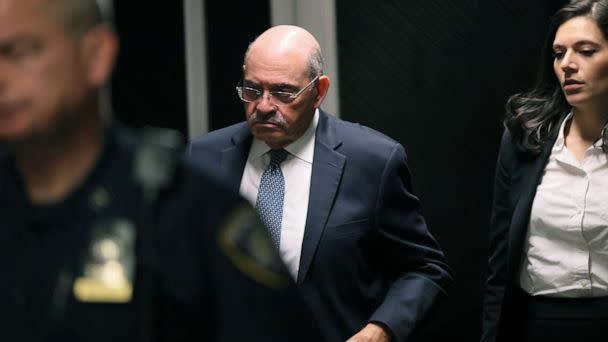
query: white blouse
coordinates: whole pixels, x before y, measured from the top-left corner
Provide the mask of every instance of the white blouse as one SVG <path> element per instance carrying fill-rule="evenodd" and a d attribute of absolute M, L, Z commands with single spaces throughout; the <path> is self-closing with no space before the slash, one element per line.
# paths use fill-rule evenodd
<path fill-rule="evenodd" d="M 582 163 L 577 160 L 564 144 L 564 129 L 566 122 L 572 118 L 572 112 L 563 122 L 540 182 L 533 202 L 520 273 L 520 285 L 528 294 L 558 297 L 585 297 L 608 296 L 608 162 L 606 154 L 601 150 L 602 140 L 597 141 L 585 151 Z"/>

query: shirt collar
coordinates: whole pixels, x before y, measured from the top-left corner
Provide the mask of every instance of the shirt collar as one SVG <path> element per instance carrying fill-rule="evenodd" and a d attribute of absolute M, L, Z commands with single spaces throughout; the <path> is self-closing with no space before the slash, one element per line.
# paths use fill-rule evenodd
<path fill-rule="evenodd" d="M 602 134 L 601 134 L 599 139 L 595 142 L 594 142 L 593 146 L 595 149 L 599 149 L 602 150 L 602 147 L 604 142 L 603 138 L 603 134 Z M 608 128 L 604 128 L 604 129 L 608 129 Z M 602 132 L 603 133 L 603 129 Z"/>
<path fill-rule="evenodd" d="M 603 143 L 603 139 L 600 137 L 595 143 L 594 141 L 593 148 L 596 149 L 600 149 L 601 151 Z"/>
<path fill-rule="evenodd" d="M 312 165 L 314 153 L 314 146 L 316 133 L 316 129 L 319 119 L 319 111 L 317 108 L 309 126 L 302 136 L 284 148 L 286 150 L 292 155 Z M 261 140 L 253 138 L 250 156 L 254 158 L 257 158 L 262 156 L 268 152 L 270 148 L 266 143 Z"/>
<path fill-rule="evenodd" d="M 563 149 L 565 145 L 565 135 L 564 133 L 566 125 L 567 124 L 569 120 L 571 120 L 573 116 L 573 112 L 571 111 L 562 122 L 558 132 L 558 135 L 555 143 L 553 149 L 553 151 L 559 151 Z"/>
<path fill-rule="evenodd" d="M 554 151 L 558 151 L 562 149 L 565 145 L 565 127 L 569 120 L 571 120 L 573 116 L 573 112 L 570 112 L 566 117 L 561 124 L 555 144 L 553 149 Z M 603 142 L 603 138 L 600 136 L 600 138 L 596 141 L 592 145 L 594 149 L 602 149 Z"/>

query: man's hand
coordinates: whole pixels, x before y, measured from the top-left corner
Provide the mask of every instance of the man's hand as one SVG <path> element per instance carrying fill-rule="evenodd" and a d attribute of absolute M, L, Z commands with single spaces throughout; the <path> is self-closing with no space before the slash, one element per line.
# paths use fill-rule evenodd
<path fill-rule="evenodd" d="M 369 323 L 369 324 L 349 339 L 347 342 L 364 342 L 368 341 L 373 342 L 389 342 L 389 334 L 384 328 L 377 324 Z"/>

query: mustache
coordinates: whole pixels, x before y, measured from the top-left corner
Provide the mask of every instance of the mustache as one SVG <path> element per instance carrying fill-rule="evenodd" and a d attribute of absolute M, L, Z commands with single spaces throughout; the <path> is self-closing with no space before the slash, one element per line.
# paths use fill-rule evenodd
<path fill-rule="evenodd" d="M 281 113 L 277 112 L 265 114 L 263 112 L 262 114 L 255 110 L 251 115 L 249 120 L 251 124 L 262 123 L 260 124 L 268 123 L 277 125 L 281 127 L 286 127 L 287 122 Z"/>

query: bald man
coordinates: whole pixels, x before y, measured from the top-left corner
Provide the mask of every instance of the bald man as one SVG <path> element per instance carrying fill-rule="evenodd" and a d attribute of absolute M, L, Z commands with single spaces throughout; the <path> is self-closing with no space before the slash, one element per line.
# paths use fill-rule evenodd
<path fill-rule="evenodd" d="M 330 80 L 323 72 L 323 62 L 319 44 L 309 32 L 296 26 L 276 26 L 266 31 L 250 44 L 243 63 L 243 78 L 237 87 L 238 95 L 243 102 L 247 121 L 209 133 L 193 141 L 189 146 L 188 155 L 194 161 L 217 168 L 232 188 L 241 192 L 257 209 L 283 259 L 314 314 L 327 340 L 376 341 L 406 341 L 422 320 L 426 318 L 437 300 L 444 295 L 451 278 L 442 252 L 428 230 L 421 214 L 419 200 L 411 193 L 411 183 L 404 150 L 400 144 L 382 134 L 364 126 L 340 120 L 319 109 L 328 91 Z"/>

